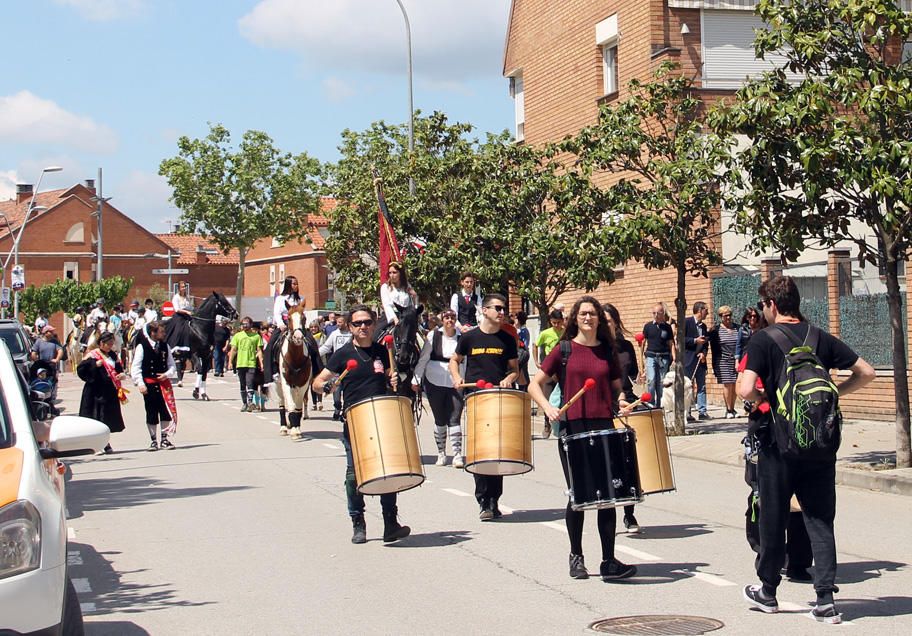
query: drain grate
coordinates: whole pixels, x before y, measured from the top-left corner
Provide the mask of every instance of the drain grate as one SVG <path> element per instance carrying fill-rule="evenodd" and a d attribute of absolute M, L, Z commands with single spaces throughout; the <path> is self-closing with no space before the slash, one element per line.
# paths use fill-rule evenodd
<path fill-rule="evenodd" d="M 687 636 L 704 634 L 724 627 L 724 623 L 715 619 L 695 616 L 677 615 L 641 615 L 601 619 L 589 625 L 589 629 L 599 633 L 626 635 L 658 635 Z"/>

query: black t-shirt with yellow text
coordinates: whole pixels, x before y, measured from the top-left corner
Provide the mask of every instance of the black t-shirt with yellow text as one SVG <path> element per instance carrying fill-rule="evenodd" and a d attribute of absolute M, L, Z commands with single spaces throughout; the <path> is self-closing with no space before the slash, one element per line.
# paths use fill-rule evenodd
<path fill-rule="evenodd" d="M 473 383 L 480 379 L 497 385 L 509 372 L 509 361 L 518 359 L 518 350 L 515 338 L 501 330 L 492 334 L 484 333 L 479 327 L 464 333 L 459 339 L 456 349 L 456 353 L 466 358 L 466 368 L 464 382 Z"/>

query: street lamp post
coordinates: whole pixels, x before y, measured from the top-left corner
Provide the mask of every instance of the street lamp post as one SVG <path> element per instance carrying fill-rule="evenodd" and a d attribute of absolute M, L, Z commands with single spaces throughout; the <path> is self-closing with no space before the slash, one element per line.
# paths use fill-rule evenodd
<path fill-rule="evenodd" d="M 51 172 L 58 172 L 63 169 L 58 166 L 50 166 L 43 169 L 39 177 L 28 206 L 17 236 L 14 241 L 11 255 L 14 262 L 14 267 L 18 266 L 18 254 L 20 242 L 26 225 L 33 211 L 44 206 L 36 206 L 35 203 L 44 174 Z M 14 318 L 18 320 L 19 312 L 19 291 L 15 289 L 14 296 Z M 9 258 L 7 258 L 7 266 L 9 262 Z"/>
<path fill-rule="evenodd" d="M 0 270 L 0 288 L 6 288 L 6 262 Z M 14 239 L 14 233 L 10 223 L 6 215 L 0 212 L 0 217 L 2 217 L 6 224 L 9 236 Z M 0 309 L 0 317 L 5 319 L 7 311 L 5 306 Z"/>
<path fill-rule="evenodd" d="M 105 203 L 111 199 L 111 197 L 103 198 L 102 183 L 102 168 L 98 168 L 96 195 L 92 198 L 97 204 L 97 209 L 92 215 L 97 217 L 97 252 L 96 281 L 101 281 L 103 277 L 103 207 Z"/>
<path fill-rule="evenodd" d="M 411 161 L 414 150 L 414 121 L 413 88 L 412 49 L 411 43 L 410 22 L 405 8 L 401 0 L 396 0 L 402 13 L 405 22 L 408 59 L 407 65 L 408 83 L 408 96 L 409 116 L 408 133 L 409 155 L 410 163 L 409 168 L 411 172 Z M 409 176 L 409 190 L 411 195 L 415 196 L 415 183 L 413 177 Z"/>

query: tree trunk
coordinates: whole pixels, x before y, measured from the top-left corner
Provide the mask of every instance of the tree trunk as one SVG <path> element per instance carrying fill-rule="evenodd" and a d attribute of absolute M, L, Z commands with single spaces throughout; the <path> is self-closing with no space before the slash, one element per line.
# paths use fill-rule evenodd
<path fill-rule="evenodd" d="M 239 255 L 238 272 L 236 284 L 236 289 L 235 308 L 238 313 L 238 317 L 239 319 L 243 317 L 243 312 L 242 305 L 244 290 L 244 280 L 246 248 L 239 248 Z"/>
<path fill-rule="evenodd" d="M 676 351 L 674 366 L 675 378 L 673 389 L 675 397 L 674 422 L 674 435 L 684 435 L 686 428 L 686 418 L 684 398 L 685 390 L 684 377 L 685 327 L 687 305 L 686 300 L 686 269 L 683 261 L 678 263 L 676 269 L 677 295 L 675 300 L 676 312 L 676 337 L 674 343 Z"/>
<path fill-rule="evenodd" d="M 885 274 L 892 335 L 892 352 L 896 414 L 896 468 L 912 468 L 912 452 L 910 452 L 910 410 L 907 359 L 903 325 L 905 319 L 898 279 L 898 262 L 888 248 L 885 263 Z"/>

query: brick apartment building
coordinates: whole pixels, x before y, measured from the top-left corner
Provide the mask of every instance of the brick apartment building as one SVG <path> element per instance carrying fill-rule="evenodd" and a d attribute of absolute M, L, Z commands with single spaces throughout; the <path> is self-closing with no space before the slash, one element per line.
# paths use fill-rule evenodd
<path fill-rule="evenodd" d="M 708 103 L 732 94 L 748 77 L 768 69 L 777 60 L 769 55 L 766 61 L 756 59 L 753 48 L 754 29 L 764 26 L 754 14 L 756 0 L 578 0 L 556 3 L 546 0 L 512 0 L 505 47 L 503 74 L 509 80 L 515 108 L 515 136 L 518 142 L 536 144 L 559 140 L 597 122 L 599 108 L 627 98 L 626 84 L 634 78 L 647 82 L 662 61 L 678 62 L 682 73 L 694 79 L 696 91 Z M 832 251 L 824 261 L 812 253 L 785 270 L 829 300 L 829 328 L 832 333 L 840 333 L 840 299 L 855 287 L 872 294 L 884 290 L 876 270 L 851 266 L 851 251 L 841 249 Z M 674 270 L 649 270 L 632 261 L 618 271 L 616 283 L 599 287 L 594 295 L 617 306 L 628 329 L 638 332 L 649 319 L 652 305 L 661 299 L 672 308 L 676 293 Z M 727 234 L 720 244 L 725 261 L 735 267 L 719 268 L 708 278 L 690 278 L 687 283 L 686 297 L 689 305 L 700 299 L 709 303 L 714 318 L 713 279 L 733 271 L 767 273 L 775 267 L 770 261 L 738 256 L 746 237 Z M 846 411 L 887 418 L 893 417 L 892 369 L 880 371 L 878 380 L 867 390 L 846 399 Z M 606 187 L 623 175 L 598 174 L 595 182 Z M 848 287 L 833 280 L 836 271 L 845 272 L 848 266 Z M 583 293 L 574 291 L 559 299 L 569 306 Z M 710 400 L 721 401 L 713 386 L 710 379 Z M 511 298 L 511 309 L 520 309 L 520 298 Z M 722 215 L 722 226 L 727 228 L 727 218 Z M 870 407 L 876 395 L 878 407 Z M 907 319 L 912 330 L 912 314 Z"/>
<path fill-rule="evenodd" d="M 10 231 L 18 232 L 33 196 L 35 204 L 20 241 L 19 261 L 25 268 L 26 285 L 41 285 L 68 278 L 82 282 L 94 281 L 97 264 L 97 221 L 94 182 L 89 180 L 66 189 L 33 193 L 31 185 L 20 184 L 15 199 L 0 202 L 0 214 L 8 220 L 8 226 L 0 216 L 0 250 L 5 256 L 12 249 L 13 241 Z M 214 252 L 211 245 L 199 237 L 178 237 L 152 234 L 109 203 L 105 203 L 103 211 L 103 274 L 107 277 L 118 275 L 135 281 L 128 297 L 145 297 L 153 286 L 167 287 L 167 276 L 152 274 L 153 269 L 168 268 L 170 250 L 172 266 L 190 269 L 190 274 L 186 276 L 196 290 L 205 289 L 207 294 L 213 289 L 230 294 L 234 293 L 238 255 L 225 257 Z"/>
<path fill-rule="evenodd" d="M 309 216 L 307 238 L 283 243 L 273 238 L 262 239 L 249 251 L 245 260 L 245 297 L 254 299 L 254 306 L 264 305 L 262 301 L 273 298 L 279 292 L 286 276 L 294 276 L 298 278 L 300 292 L 306 300 L 308 309 L 334 309 L 336 300 L 332 283 L 332 277 L 324 248 L 329 229 L 329 220 L 326 215 L 336 207 L 336 199 L 324 196 L 321 201 L 322 214 Z"/>

